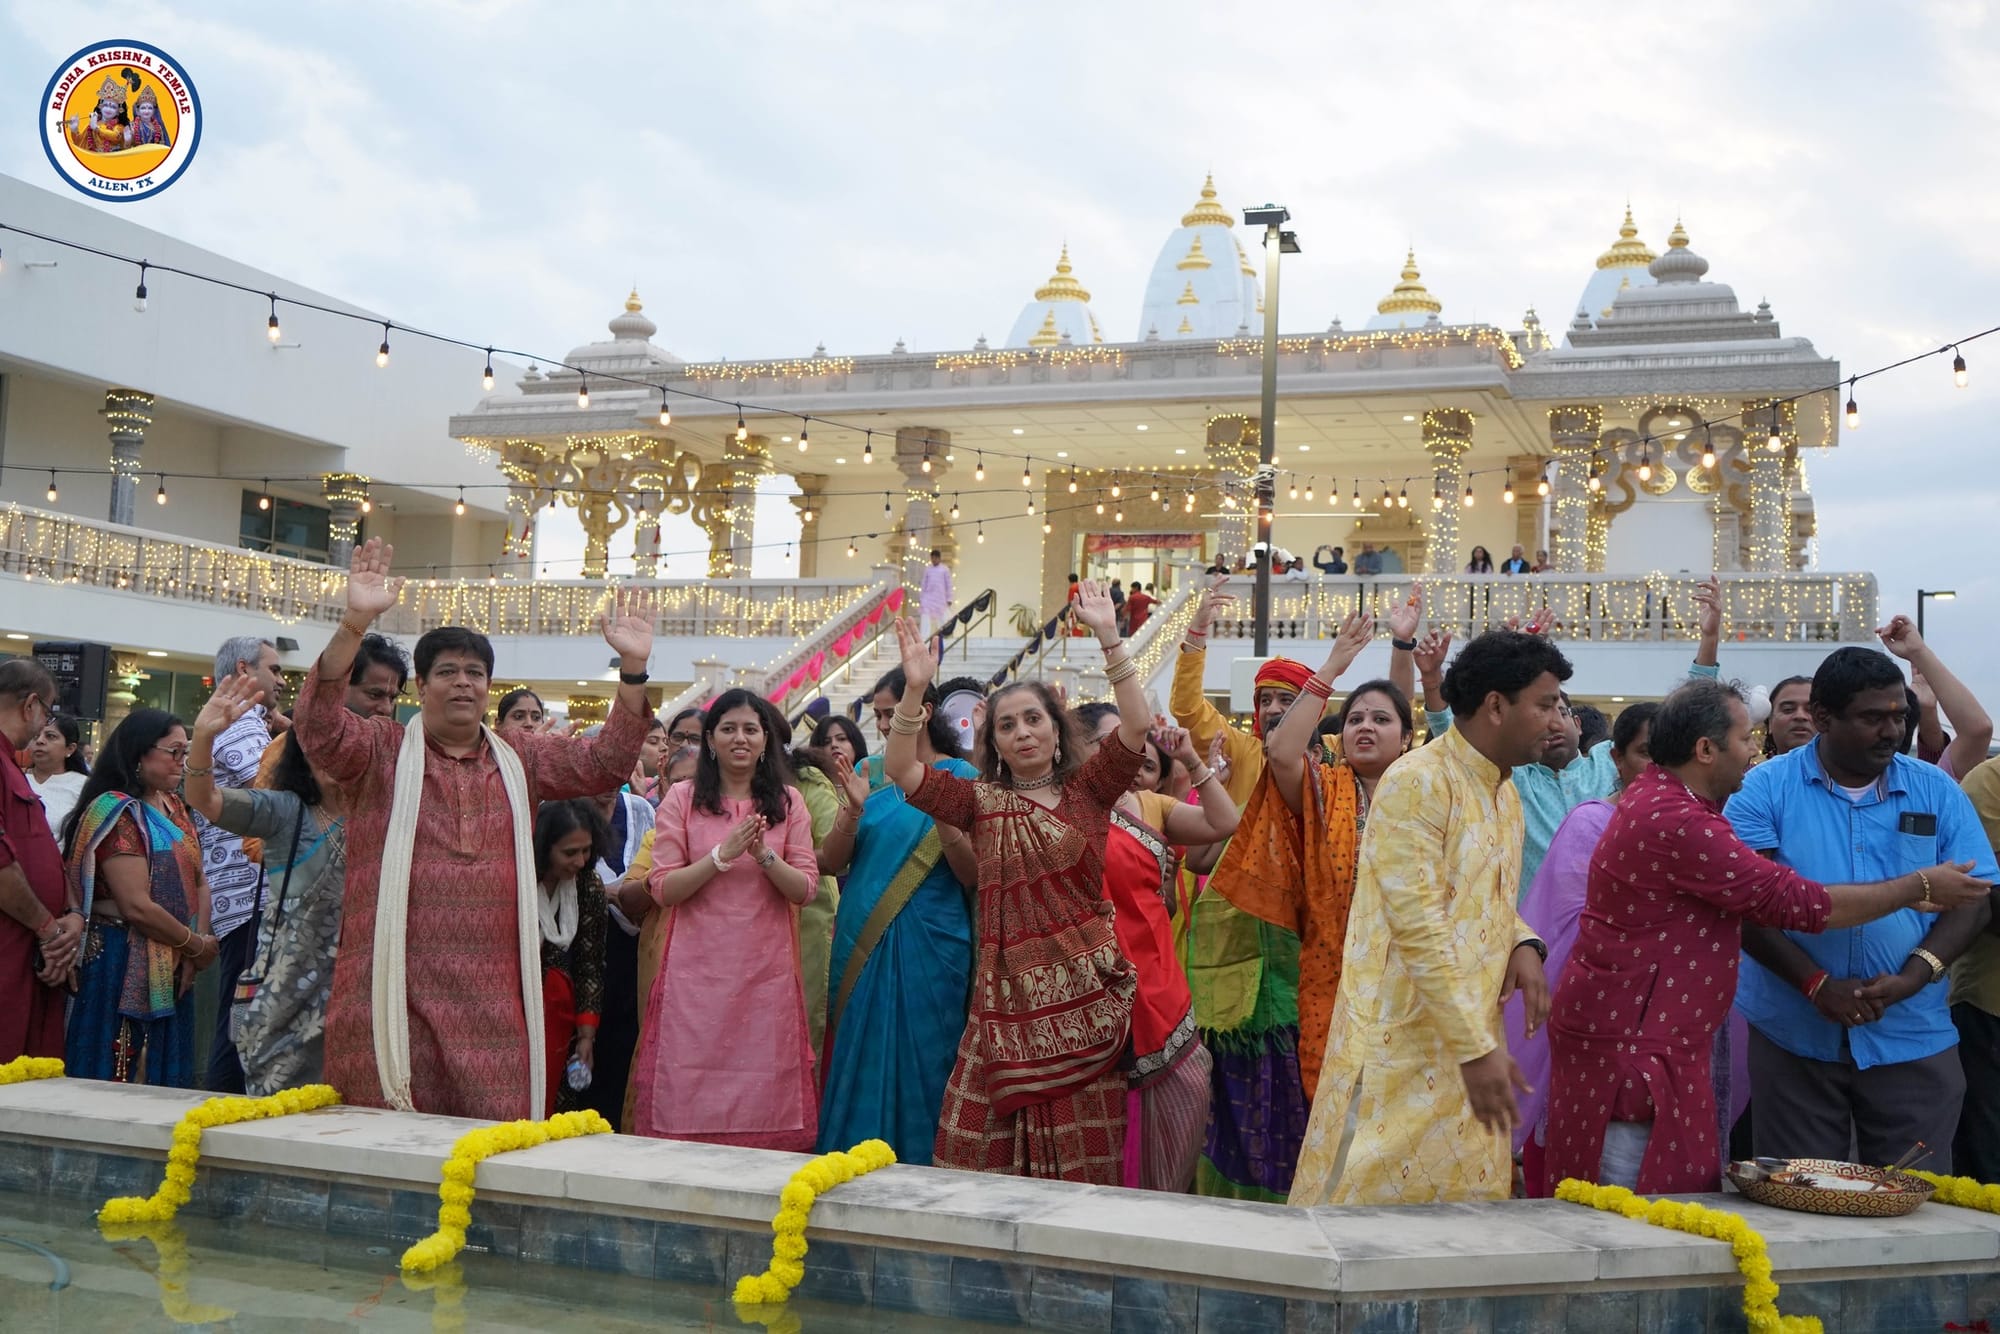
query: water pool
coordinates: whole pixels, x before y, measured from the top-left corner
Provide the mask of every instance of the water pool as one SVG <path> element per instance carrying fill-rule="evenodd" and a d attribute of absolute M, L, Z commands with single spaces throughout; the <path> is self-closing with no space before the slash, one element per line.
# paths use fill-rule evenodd
<path fill-rule="evenodd" d="M 297 1232 L 255 1224 L 191 1217 L 148 1235 L 107 1240 L 85 1210 L 67 1201 L 0 1193 L 0 1238 L 40 1249 L 0 1242 L 0 1329 L 27 1334 L 111 1330 L 126 1334 L 205 1327 L 235 1331 L 309 1331 L 355 1328 L 390 1331 L 713 1331 L 762 1327 L 740 1321 L 722 1294 L 690 1285 L 573 1269 L 468 1251 L 459 1261 L 462 1289 L 411 1288 L 398 1277 L 396 1249 L 359 1239 Z M 863 1331 L 963 1331 L 981 1327 L 937 1317 L 797 1301 L 789 1306 L 804 1334 L 859 1334 Z"/>

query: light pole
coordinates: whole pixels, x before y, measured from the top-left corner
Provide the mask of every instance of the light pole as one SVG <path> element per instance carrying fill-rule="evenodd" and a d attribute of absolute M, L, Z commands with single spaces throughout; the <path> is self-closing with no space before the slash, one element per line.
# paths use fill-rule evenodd
<path fill-rule="evenodd" d="M 1927 600 L 1950 601 L 1955 600 L 1956 594 L 1954 590 L 1925 590 L 1920 588 L 1917 593 L 1916 628 L 1920 638 L 1924 637 L 1925 617 L 1925 604 Z"/>
<path fill-rule="evenodd" d="M 1257 565 L 1253 602 L 1255 656 L 1262 657 L 1269 653 L 1273 511 L 1275 499 L 1275 426 L 1278 341 L 1280 255 L 1301 252 L 1294 233 L 1280 229 L 1290 216 L 1285 207 L 1269 203 L 1244 210 L 1245 225 L 1265 227 L 1264 245 L 1266 264 L 1265 316 L 1263 341 L 1260 428 L 1260 461 L 1255 481 L 1258 532 L 1262 553 Z"/>

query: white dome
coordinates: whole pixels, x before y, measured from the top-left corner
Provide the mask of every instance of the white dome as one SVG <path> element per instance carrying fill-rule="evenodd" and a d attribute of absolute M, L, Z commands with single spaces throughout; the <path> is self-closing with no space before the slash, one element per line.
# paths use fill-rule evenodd
<path fill-rule="evenodd" d="M 1101 343 L 1105 341 L 1088 303 L 1090 295 L 1074 276 L 1065 244 L 1062 248 L 1055 272 L 1046 284 L 1036 290 L 1034 299 L 1025 306 L 1010 330 L 1005 347 L 1040 347 L 1058 345 L 1066 341 L 1073 344 Z"/>
<path fill-rule="evenodd" d="M 1647 269 L 1657 256 L 1638 238 L 1638 232 L 1628 205 L 1615 242 L 1596 260 L 1596 267 L 1578 300 L 1577 306 L 1592 322 L 1604 318 L 1620 293 L 1634 287 L 1651 285 L 1656 281 Z"/>
<path fill-rule="evenodd" d="M 1135 339 L 1143 341 L 1156 329 L 1161 340 L 1234 338 L 1239 331 L 1260 321 L 1262 296 L 1255 270 L 1233 232 L 1234 221 L 1220 203 L 1210 175 L 1205 182 L 1199 200 L 1167 238 L 1149 276 Z"/>

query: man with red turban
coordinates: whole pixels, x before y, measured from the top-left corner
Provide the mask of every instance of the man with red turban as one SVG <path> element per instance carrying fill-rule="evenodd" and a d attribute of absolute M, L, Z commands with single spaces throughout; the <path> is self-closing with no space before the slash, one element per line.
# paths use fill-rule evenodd
<path fill-rule="evenodd" d="M 1299 935 L 1238 908 L 1231 885 L 1260 881 L 1297 859 L 1271 855 L 1276 845 L 1297 841 L 1299 820 L 1266 779 L 1264 739 L 1276 729 L 1313 675 L 1313 667 L 1281 656 L 1266 660 L 1255 675 L 1250 733 L 1233 726 L 1205 696 L 1207 632 L 1219 613 L 1236 600 L 1226 591 L 1229 575 L 1212 577 L 1181 645 L 1168 705 L 1177 723 L 1189 731 L 1198 753 L 1208 754 L 1219 741 L 1227 765 L 1224 787 L 1243 810 L 1242 822 L 1216 866 L 1207 891 L 1194 898 L 1187 911 L 1184 956 L 1198 1027 L 1213 1059 L 1210 1122 L 1195 1187 L 1198 1193 L 1282 1203 L 1287 1199 L 1311 1104 L 1300 1070 L 1298 1001 Z M 1407 693 L 1414 684 L 1413 640 L 1422 605 L 1415 596 L 1392 617 L 1392 676 Z"/>

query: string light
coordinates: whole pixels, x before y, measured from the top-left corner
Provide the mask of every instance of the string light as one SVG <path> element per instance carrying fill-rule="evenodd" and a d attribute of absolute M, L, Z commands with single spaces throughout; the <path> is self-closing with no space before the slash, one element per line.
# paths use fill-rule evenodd
<path fill-rule="evenodd" d="M 1026 513 L 1031 516 L 1036 512 L 1035 502 L 1032 496 L 1029 496 L 1026 502 Z"/>
<path fill-rule="evenodd" d="M 464 498 L 464 487 L 460 485 L 458 497 L 454 507 L 455 516 L 463 517 L 466 512 L 466 506 Z"/>
<path fill-rule="evenodd" d="M 1069 471 L 1067 487 L 1068 493 L 1073 495 L 1078 492 L 1078 483 L 1074 466 L 1072 466 Z"/>
<path fill-rule="evenodd" d="M 847 547 L 846 554 L 849 558 L 853 558 L 858 554 L 858 550 L 854 541 L 851 538 Z"/>
<path fill-rule="evenodd" d="M 672 414 L 668 399 L 667 390 L 662 386 L 660 393 L 660 406 L 658 416 L 659 425 L 663 428 L 670 427 L 672 423 Z"/>
<path fill-rule="evenodd" d="M 1470 508 L 1474 506 L 1475 502 L 1475 496 L 1469 480 L 1463 496 L 1462 503 L 1465 508 Z"/>
<path fill-rule="evenodd" d="M 1442 509 L 1444 502 L 1444 498 L 1442 494 L 1441 489 L 1438 485 L 1434 484 L 1432 499 L 1432 507 L 1434 512 Z"/>
<path fill-rule="evenodd" d="M 873 462 L 872 439 L 872 430 L 865 433 L 863 459 L 864 465 L 869 465 Z"/>
<path fill-rule="evenodd" d="M 364 515 L 372 513 L 372 499 L 366 496 L 364 496 L 360 504 L 360 510 Z"/>
<path fill-rule="evenodd" d="M 46 493 L 48 503 L 53 504 L 57 503 L 59 495 L 55 469 L 50 470 L 49 484 Z"/>
<path fill-rule="evenodd" d="M 807 453 L 809 446 L 809 427 L 810 417 L 802 417 L 800 433 L 797 442 L 797 450 L 801 453 Z"/>
<path fill-rule="evenodd" d="M 737 443 L 743 443 L 747 441 L 748 435 L 747 425 L 743 416 L 741 405 L 737 404 L 737 419 L 735 431 L 735 439 Z"/>
<path fill-rule="evenodd" d="M 1028 488 L 1032 486 L 1032 478 L 1029 465 L 1031 460 L 1024 462 L 1021 484 L 1024 488 Z"/>
<path fill-rule="evenodd" d="M 1045 515 L 1042 525 L 1042 531 L 1044 535 L 1048 535 L 1052 533 L 1053 529 L 1052 523 Z"/>
<path fill-rule="evenodd" d="M 1100 497 L 1095 504 L 1095 513 L 1100 516 L 1105 513 L 1105 501 Z"/>
<path fill-rule="evenodd" d="M 1510 506 L 1516 503 L 1516 494 L 1510 478 L 1503 484 L 1502 503 Z"/>
<path fill-rule="evenodd" d="M 1307 484 L 1305 488 L 1305 499 L 1309 502 L 1313 501 L 1314 497 L 1314 488 L 1312 479 L 1308 478 Z"/>
<path fill-rule="evenodd" d="M 156 496 L 156 505 L 165 506 L 168 502 L 168 495 L 165 485 L 164 474 L 160 474 Z"/>
<path fill-rule="evenodd" d="M 1767 450 L 1774 452 L 1782 450 L 1784 446 L 1782 431 L 1782 419 L 1779 403 L 1773 402 L 1770 407 L 1771 422 L 1766 443 Z"/>
<path fill-rule="evenodd" d="M 587 378 L 580 373 L 579 386 L 577 397 L 577 406 L 579 410 L 587 410 L 590 403 Z"/>
<path fill-rule="evenodd" d="M 486 350 L 486 359 L 482 377 L 482 390 L 489 392 L 493 389 L 495 379 L 492 364 L 492 355 L 493 349 L 489 346 Z M 664 405 L 664 390 L 662 394 Z"/>
<path fill-rule="evenodd" d="M 280 321 L 276 311 L 275 295 L 273 292 L 270 296 L 270 312 L 267 324 L 267 338 L 270 343 L 275 344 L 279 342 L 281 335 Z"/>
<path fill-rule="evenodd" d="M 1651 481 L 1652 469 L 1650 451 L 1650 442 L 1643 447 L 1642 460 L 1637 471 L 1638 478 L 1642 483 Z"/>
<path fill-rule="evenodd" d="M 1403 509 L 1408 509 L 1408 504 L 1407 487 L 1405 486 L 1401 491 L 1397 499 L 1397 507 Z"/>
<path fill-rule="evenodd" d="M 1851 377 L 1849 383 L 1849 393 L 1845 406 L 1845 424 L 1848 430 L 1857 430 L 1860 425 L 1860 413 L 1854 391 L 1856 379 Z"/>
<path fill-rule="evenodd" d="M 1363 505 L 1360 483 L 1359 479 L 1355 480 L 1351 506 L 1354 510 L 1358 511 L 1362 509 Z"/>
<path fill-rule="evenodd" d="M 1294 500 L 1299 499 L 1299 488 L 1295 479 L 1293 479 L 1288 490 L 1288 498 Z"/>
<path fill-rule="evenodd" d="M 977 527 L 976 540 L 977 544 L 984 544 L 985 538 L 982 521 Z"/>
<path fill-rule="evenodd" d="M 1952 367 L 1955 387 L 1962 389 L 1967 387 L 1969 377 L 1965 358 L 1958 350 L 1957 345 L 1952 345 L 1954 353 Z"/>
<path fill-rule="evenodd" d="M 1385 483 L 1381 503 L 1381 508 L 1385 511 L 1389 511 L 1395 508 L 1395 499 Z"/>
<path fill-rule="evenodd" d="M 932 452 L 927 442 L 920 463 L 920 471 L 927 475 L 931 473 L 933 468 Z"/>
<path fill-rule="evenodd" d="M 959 494 L 955 492 L 952 504 L 949 511 L 949 516 L 951 520 L 956 521 L 960 517 Z"/>
<path fill-rule="evenodd" d="M 1114 500 L 1122 498 L 1122 486 L 1117 474 L 1114 474 L 1113 480 L 1110 489 L 1110 495 Z"/>
<path fill-rule="evenodd" d="M 1121 507 L 1114 511 L 1114 522 L 1123 523 L 1125 519 L 1125 515 Z"/>
<path fill-rule="evenodd" d="M 263 484 L 264 488 L 258 498 L 258 507 L 260 511 L 268 511 L 271 506 L 271 498 L 268 492 L 269 481 L 265 479 Z"/>
<path fill-rule="evenodd" d="M 383 338 L 376 355 L 376 363 L 379 368 L 384 368 L 388 365 L 390 353 L 389 336 L 391 325 L 386 320 L 383 324 Z"/>
<path fill-rule="evenodd" d="M 884 496 L 884 514 L 885 518 L 892 517 L 893 513 L 891 502 L 890 493 L 885 490 L 883 494 Z"/>
<path fill-rule="evenodd" d="M 1150 493 L 1150 500 L 1157 502 L 1161 501 L 1162 495 L 1160 487 L 1155 483 L 1152 487 Z"/>
<path fill-rule="evenodd" d="M 149 265 L 147 261 L 141 261 L 139 265 L 139 279 L 134 296 L 134 310 L 139 313 L 144 313 L 147 308 L 148 292 L 145 279 Z"/>
<path fill-rule="evenodd" d="M 1712 440 L 1712 433 L 1709 428 L 1705 427 L 1705 440 L 1703 452 L 1700 459 L 1700 466 L 1706 470 L 1712 470 L 1716 467 L 1717 459 Z"/>
<path fill-rule="evenodd" d="M 974 472 L 974 478 L 976 482 L 983 482 L 985 479 L 985 471 L 983 460 L 983 450 L 977 454 L 976 461 L 976 466 Z"/>
<path fill-rule="evenodd" d="M 1550 494 L 1551 486 L 1545 467 L 1539 476 L 1537 486 L 1537 493 L 1539 497 L 1546 497 Z"/>

